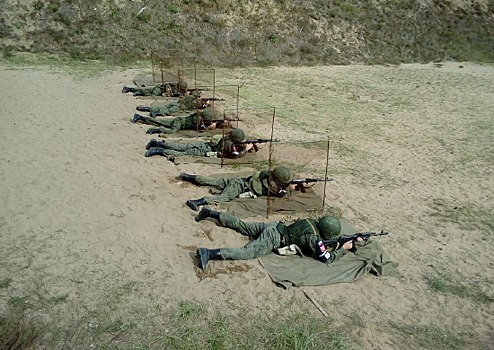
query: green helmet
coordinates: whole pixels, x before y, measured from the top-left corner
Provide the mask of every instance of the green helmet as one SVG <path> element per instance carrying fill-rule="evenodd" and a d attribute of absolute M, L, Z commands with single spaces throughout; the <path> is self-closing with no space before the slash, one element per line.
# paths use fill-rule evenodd
<path fill-rule="evenodd" d="M 340 221 L 336 218 L 332 216 L 328 215 L 321 217 L 318 222 L 318 227 L 322 238 L 326 239 L 330 239 L 340 234 L 341 230 L 341 225 Z"/>
<path fill-rule="evenodd" d="M 230 139 L 235 143 L 237 143 L 242 142 L 245 138 L 245 134 L 243 130 L 239 129 L 235 129 L 231 131 L 229 135 Z"/>
<path fill-rule="evenodd" d="M 273 169 L 271 173 L 272 179 L 278 184 L 286 184 L 290 182 L 291 178 L 291 174 L 290 170 L 286 167 L 282 166 L 278 166 Z"/>
<path fill-rule="evenodd" d="M 202 112 L 202 119 L 208 121 L 214 119 L 215 113 L 214 115 L 214 110 L 211 108 L 207 108 L 203 111 Z"/>

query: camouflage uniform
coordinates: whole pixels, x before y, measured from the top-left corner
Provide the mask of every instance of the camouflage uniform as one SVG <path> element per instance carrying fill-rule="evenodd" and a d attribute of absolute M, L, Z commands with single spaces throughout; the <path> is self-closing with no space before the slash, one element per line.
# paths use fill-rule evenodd
<path fill-rule="evenodd" d="M 171 83 L 159 84 L 154 86 L 146 87 L 127 87 L 125 86 L 122 90 L 123 93 L 130 92 L 134 93 L 135 96 L 166 96 L 171 97 L 186 93 L 187 85 L 185 82 L 179 82 L 177 83 Z"/>
<path fill-rule="evenodd" d="M 259 171 L 248 177 L 240 178 L 241 177 L 229 178 L 215 178 L 198 175 L 195 176 L 194 182 L 199 185 L 204 186 L 210 186 L 222 191 L 220 194 L 212 196 L 204 197 L 205 203 L 223 202 L 227 202 L 236 198 L 241 194 L 245 192 L 251 192 L 258 196 L 267 196 L 269 191 L 269 172 L 265 170 L 263 171 Z M 271 188 L 272 190 L 271 195 L 281 197 L 285 195 L 285 192 L 281 191 L 281 187 L 277 185 L 275 181 L 271 181 Z"/>
<path fill-rule="evenodd" d="M 203 142 L 192 144 L 185 144 L 159 141 L 152 139 L 146 146 L 147 151 L 145 154 L 146 157 L 157 155 L 166 156 L 180 156 L 184 155 L 201 156 L 211 156 L 207 153 L 216 153 L 217 156 L 222 155 L 227 158 L 238 158 L 247 152 L 238 152 L 236 143 L 240 143 L 245 135 L 243 131 L 239 129 L 235 129 L 230 132 L 228 136 L 214 135 L 209 142 Z M 202 121 L 210 122 L 214 116 L 214 111 L 208 108 L 201 112 Z M 147 133 L 154 133 L 154 129 L 149 129 Z"/>
<path fill-rule="evenodd" d="M 184 95 L 186 96 L 181 96 L 178 101 L 181 110 L 185 110 L 183 111 L 189 110 L 200 109 L 204 107 L 204 104 L 199 96 L 193 95 Z"/>
<path fill-rule="evenodd" d="M 252 259 L 267 254 L 274 249 L 293 244 L 299 246 L 303 253 L 323 261 L 327 264 L 334 262 L 343 256 L 345 252 L 342 247 L 326 255 L 324 259 L 321 258 L 320 242 L 323 238 L 319 231 L 317 220 L 311 219 L 306 219 L 298 221 L 288 226 L 282 223 L 255 223 L 245 222 L 232 215 L 222 212 L 219 216 L 219 221 L 222 226 L 230 228 L 245 236 L 254 239 L 241 248 L 220 248 L 220 254 L 223 259 L 243 260 Z"/>
<path fill-rule="evenodd" d="M 151 116 L 167 115 L 172 115 L 177 113 L 181 111 L 191 111 L 203 107 L 202 100 L 198 97 L 190 95 L 186 95 L 179 98 L 178 102 L 173 102 L 166 105 L 162 105 L 152 106 L 149 107 L 149 111 Z"/>
<path fill-rule="evenodd" d="M 149 106 L 149 110 L 150 114 L 152 117 L 162 115 L 164 116 L 171 115 L 175 114 L 181 111 L 180 104 L 177 102 L 173 102 L 166 105 Z"/>
<path fill-rule="evenodd" d="M 137 95 L 146 96 L 162 96 L 162 95 L 164 91 L 164 85 L 161 84 L 159 85 L 148 87 L 143 87 L 133 88 L 133 92 L 139 94 Z"/>
<path fill-rule="evenodd" d="M 197 122 L 201 123 L 201 118 L 198 122 L 197 113 L 191 113 L 193 114 L 183 117 L 175 117 L 172 121 L 167 123 L 169 125 L 162 124 L 158 125 L 161 133 L 164 134 L 174 134 L 181 130 L 196 130 L 198 126 Z M 149 123 L 152 125 L 156 125 L 151 122 Z M 148 119 L 153 119 L 152 117 Z"/>
<path fill-rule="evenodd" d="M 234 158 L 232 151 L 233 142 L 230 141 L 228 136 L 221 139 L 218 143 L 211 142 L 203 142 L 191 144 L 184 144 L 168 142 L 164 143 L 162 152 L 164 156 L 180 156 L 184 155 L 201 156 L 206 156 L 210 152 L 216 152 L 220 154 L 223 146 L 223 156 L 229 158 Z"/>
<path fill-rule="evenodd" d="M 214 115 L 214 111 L 210 109 L 204 109 L 206 110 L 193 113 L 187 116 L 176 117 L 172 120 L 160 119 L 149 117 L 145 117 L 138 114 L 135 114 L 131 122 L 134 123 L 139 121 L 150 125 L 158 126 L 158 128 L 151 128 L 147 130 L 147 133 L 155 133 L 170 134 L 178 132 L 180 130 L 204 130 L 210 125 Z"/>
<path fill-rule="evenodd" d="M 186 201 L 186 205 L 196 212 L 200 206 L 215 202 L 227 202 L 237 197 L 244 192 L 249 192 L 250 197 L 271 195 L 278 197 L 290 196 L 290 192 L 285 190 L 289 185 L 289 181 L 291 177 L 291 173 L 289 169 L 283 166 L 278 166 L 271 171 L 271 173 L 267 170 L 255 172 L 252 176 L 244 178 L 221 178 L 217 179 L 198 175 L 194 175 L 182 173 L 178 176 L 183 180 L 192 182 L 201 185 L 206 185 L 215 187 L 222 191 L 219 195 L 204 197 L 194 200 L 190 200 Z M 236 151 L 233 145 L 234 151 L 238 158 L 247 152 L 246 148 L 240 152 Z M 232 135 L 233 130 L 229 137 L 239 140 L 236 136 L 242 136 L 243 131 L 240 131 L 239 135 Z M 271 174 L 271 183 L 268 181 Z"/>

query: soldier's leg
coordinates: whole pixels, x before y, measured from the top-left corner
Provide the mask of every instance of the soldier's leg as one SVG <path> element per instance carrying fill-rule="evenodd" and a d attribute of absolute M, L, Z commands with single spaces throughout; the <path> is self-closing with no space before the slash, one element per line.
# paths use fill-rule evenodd
<path fill-rule="evenodd" d="M 152 88 L 151 88 L 149 92 L 151 94 L 149 95 L 156 96 L 161 96 L 163 92 L 163 90 L 160 86 L 156 86 Z"/>
<path fill-rule="evenodd" d="M 149 107 L 149 112 L 151 117 L 161 116 L 163 115 L 167 115 L 168 109 L 168 107 L 166 106 L 153 106 Z"/>
<path fill-rule="evenodd" d="M 171 115 L 180 112 L 180 104 L 177 102 L 172 102 L 167 106 L 168 108 L 168 115 Z"/>
<path fill-rule="evenodd" d="M 200 143 L 190 144 L 168 143 L 168 142 L 165 144 L 167 149 L 175 150 L 176 151 L 183 152 L 187 155 L 198 156 L 206 156 L 207 153 L 212 151 L 211 146 L 207 143 L 204 142 Z"/>
<path fill-rule="evenodd" d="M 153 106 L 149 107 L 150 116 L 152 117 L 161 116 L 166 116 L 175 114 L 179 112 L 180 110 L 178 104 L 179 103 L 173 102 L 167 105 L 161 105 Z"/>
<path fill-rule="evenodd" d="M 234 178 L 227 182 L 225 187 L 223 188 L 221 193 L 217 195 L 205 197 L 207 203 L 222 202 L 227 202 L 232 200 L 238 197 L 242 193 L 243 193 L 246 186 L 243 179 L 238 178 Z"/>
<path fill-rule="evenodd" d="M 183 152 L 184 152 L 194 147 L 197 144 L 184 144 L 172 142 L 166 142 L 166 144 L 165 148 L 176 151 Z"/>
<path fill-rule="evenodd" d="M 171 134 L 176 133 L 180 130 L 182 129 L 184 123 L 183 118 L 179 117 L 177 117 L 170 122 L 168 127 L 161 132 L 164 134 Z"/>
<path fill-rule="evenodd" d="M 161 142 L 159 147 L 151 147 L 145 154 L 146 157 L 157 155 L 166 156 L 177 156 L 192 155 L 194 148 L 189 144 L 181 144 L 169 142 Z M 201 156 L 204 154 L 197 154 Z"/>
<path fill-rule="evenodd" d="M 139 121 L 141 121 L 143 123 L 159 127 L 162 127 L 169 128 L 173 120 L 163 119 L 154 118 L 145 116 L 140 116 Z"/>
<path fill-rule="evenodd" d="M 135 88 L 131 87 L 124 86 L 122 90 L 122 93 L 132 92 L 133 93 L 135 92 Z"/>
<path fill-rule="evenodd" d="M 152 148 L 164 148 L 165 140 L 159 141 L 156 139 L 152 139 L 145 145 L 146 150 L 148 150 Z"/>
<path fill-rule="evenodd" d="M 204 156 L 204 153 L 196 149 L 189 149 L 185 151 L 178 151 L 171 149 L 162 148 L 164 157 L 165 156 L 180 156 L 185 155 L 200 156 Z M 169 142 L 165 142 L 164 145 L 167 145 L 168 143 Z"/>
<path fill-rule="evenodd" d="M 250 242 L 242 248 L 220 248 L 220 254 L 223 259 L 245 260 L 250 259 L 256 258 L 260 256 L 265 255 L 272 251 L 274 249 L 279 247 L 281 243 L 281 236 L 274 226 L 265 229 L 258 238 Z"/>
<path fill-rule="evenodd" d="M 200 185 L 202 184 L 205 185 L 214 186 L 222 190 L 220 195 L 204 197 L 196 200 L 190 200 L 186 201 L 186 205 L 197 212 L 200 206 L 216 202 L 224 202 L 229 201 L 237 197 L 239 193 L 242 193 L 243 185 L 242 179 L 235 178 L 231 179 L 226 178 L 220 179 L 215 179 L 202 176 L 195 176 L 193 181 Z M 197 180 L 198 177 L 202 180 L 200 184 Z M 226 186 L 223 188 L 221 187 Z"/>
<path fill-rule="evenodd" d="M 274 225 L 269 223 L 255 222 L 246 222 L 233 215 L 229 214 L 225 212 L 222 212 L 219 217 L 219 222 L 221 226 L 229 228 L 234 230 L 238 232 L 243 235 L 255 238 L 259 237 L 266 228 L 269 228 Z"/>
<path fill-rule="evenodd" d="M 133 92 L 134 92 L 134 96 L 151 96 L 153 88 L 135 88 Z"/>
<path fill-rule="evenodd" d="M 168 149 L 163 149 L 162 147 L 162 155 L 165 156 L 184 156 L 188 154 L 186 153 L 181 151 L 177 151 Z"/>
<path fill-rule="evenodd" d="M 216 178 L 205 176 L 200 175 L 196 175 L 194 179 L 195 183 L 201 186 L 209 186 L 217 188 L 217 189 L 222 190 L 229 185 L 232 180 L 232 178 Z"/>
<path fill-rule="evenodd" d="M 137 108 L 136 106 L 136 110 L 137 110 L 141 112 L 150 112 L 150 109 L 151 107 L 140 105 Z"/>

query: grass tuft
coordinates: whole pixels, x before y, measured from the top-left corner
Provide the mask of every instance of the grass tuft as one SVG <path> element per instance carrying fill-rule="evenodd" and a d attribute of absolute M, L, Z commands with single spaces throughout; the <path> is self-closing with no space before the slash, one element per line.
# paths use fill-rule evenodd
<path fill-rule="evenodd" d="M 461 298 L 467 298 L 472 300 L 475 302 L 483 304 L 490 303 L 494 301 L 494 296 L 491 296 L 484 292 L 479 288 L 475 286 L 470 286 L 468 287 L 464 285 L 459 283 L 455 283 L 449 280 L 444 277 L 427 277 L 426 279 L 429 287 L 433 290 L 440 293 L 446 294 L 450 294 L 455 295 Z"/>
<path fill-rule="evenodd" d="M 391 327 L 396 333 L 398 339 L 402 339 L 404 343 L 410 344 L 414 344 L 414 348 L 419 349 L 442 350 L 455 350 L 466 349 L 467 341 L 458 333 L 432 325 L 400 324 L 396 322 L 390 322 Z M 398 344 L 402 342 L 396 341 L 395 344 Z"/>
<path fill-rule="evenodd" d="M 0 278 L 0 288 L 7 288 L 11 285 L 12 281 L 12 278 L 8 277 L 4 277 L 6 278 Z"/>
<path fill-rule="evenodd" d="M 47 328 L 45 325 L 27 316 L 22 308 L 13 307 L 8 310 L 6 315 L 0 317 L 0 349 L 17 350 L 22 350 L 36 348 L 35 344 L 38 344 L 46 332 Z"/>

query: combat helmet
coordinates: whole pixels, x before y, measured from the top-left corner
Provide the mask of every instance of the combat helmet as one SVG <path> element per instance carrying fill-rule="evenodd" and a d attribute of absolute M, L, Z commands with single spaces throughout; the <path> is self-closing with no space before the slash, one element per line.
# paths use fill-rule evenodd
<path fill-rule="evenodd" d="M 243 141 L 245 138 L 245 134 L 243 130 L 237 128 L 237 129 L 232 130 L 229 135 L 230 139 L 235 143 L 239 143 Z"/>
<path fill-rule="evenodd" d="M 341 231 L 341 225 L 340 221 L 336 218 L 330 215 L 326 215 L 326 216 L 321 217 L 318 222 L 318 227 L 322 238 L 326 239 L 330 239 L 334 237 L 339 235 Z"/>
<path fill-rule="evenodd" d="M 290 170 L 286 167 L 282 166 L 279 166 L 274 168 L 271 172 L 272 179 L 278 184 L 286 184 L 290 182 L 291 178 L 291 174 Z"/>
<path fill-rule="evenodd" d="M 214 115 L 214 110 L 211 108 L 207 108 L 203 111 L 202 112 L 202 119 L 206 121 L 209 121 L 214 119 L 215 113 Z"/>

